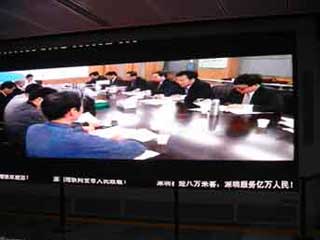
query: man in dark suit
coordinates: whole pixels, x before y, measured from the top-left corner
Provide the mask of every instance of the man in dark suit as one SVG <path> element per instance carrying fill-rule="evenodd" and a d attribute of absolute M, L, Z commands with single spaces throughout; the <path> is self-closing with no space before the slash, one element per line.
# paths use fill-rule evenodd
<path fill-rule="evenodd" d="M 126 74 L 126 80 L 130 82 L 130 85 L 127 87 L 126 91 L 131 91 L 136 89 L 145 90 L 151 89 L 150 85 L 148 84 L 146 80 L 142 78 L 137 75 L 137 72 L 133 71 L 128 71 Z"/>
<path fill-rule="evenodd" d="M 237 77 L 234 81 L 234 87 L 227 99 L 225 103 L 248 104 L 254 104 L 254 111 L 263 111 L 280 112 L 282 108 L 282 102 L 280 97 L 273 91 L 262 86 L 261 85 L 262 81 L 262 77 L 257 74 L 242 74 Z"/>
<path fill-rule="evenodd" d="M 24 145 L 27 128 L 33 124 L 46 122 L 46 120 L 42 114 L 40 108 L 42 102 L 44 97 L 52 93 L 58 92 L 56 90 L 51 88 L 45 87 L 41 87 L 32 91 L 28 95 L 28 100 L 16 105 L 14 111 L 5 111 L 4 117 L 6 134 L 11 145 L 15 147 L 15 149 L 21 153 L 25 152 L 24 151 Z"/>
<path fill-rule="evenodd" d="M 86 84 L 94 84 L 98 81 L 100 80 L 104 80 L 105 78 L 102 76 L 100 76 L 98 71 L 93 71 L 95 72 L 91 72 L 89 75 L 89 79 L 86 82 Z"/>
<path fill-rule="evenodd" d="M 170 76 L 171 73 L 164 73 L 160 71 L 156 72 L 155 71 L 152 75 L 152 79 L 151 80 L 154 85 L 153 92 L 155 94 L 163 94 L 166 96 L 170 96 L 176 94 L 185 94 L 185 90 L 181 87 L 175 82 L 175 79 L 169 79 L 168 76 Z"/>
<path fill-rule="evenodd" d="M 12 98 L 11 96 L 14 91 L 16 87 L 15 83 L 11 82 L 12 81 L 8 81 L 3 83 L 0 85 L 0 121 L 3 121 L 4 110 L 6 106 L 8 103 Z"/>
<path fill-rule="evenodd" d="M 212 93 L 211 89 L 210 84 L 207 83 L 203 81 L 201 81 L 197 78 L 198 76 L 196 72 L 192 71 L 182 71 L 176 74 L 176 81 L 185 91 L 187 95 L 185 98 L 184 102 L 187 108 L 195 108 L 200 106 L 198 106 L 193 103 L 196 99 L 201 98 L 212 98 Z"/>
<path fill-rule="evenodd" d="M 110 71 L 105 74 L 106 79 L 110 81 L 110 85 L 123 86 L 127 86 L 131 83 L 126 81 L 125 81 L 121 78 L 119 77 L 115 71 Z"/>

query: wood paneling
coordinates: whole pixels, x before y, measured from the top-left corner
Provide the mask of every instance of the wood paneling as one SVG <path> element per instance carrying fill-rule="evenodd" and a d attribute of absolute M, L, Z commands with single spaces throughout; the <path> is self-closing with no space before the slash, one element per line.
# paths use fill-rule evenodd
<path fill-rule="evenodd" d="M 88 74 L 92 72 L 98 71 L 100 75 L 104 75 L 105 73 L 105 66 L 103 65 L 98 65 L 96 66 L 89 66 L 89 70 Z"/>
<path fill-rule="evenodd" d="M 126 72 L 131 71 L 135 71 L 139 74 L 138 75 L 148 80 L 150 80 L 153 72 L 163 70 L 163 62 L 149 62 L 145 63 L 137 63 L 121 64 L 103 65 L 89 66 L 88 74 L 95 71 L 98 71 L 100 75 L 104 75 L 106 72 L 111 71 L 115 71 L 121 78 L 125 78 L 125 76 Z M 73 78 L 57 79 L 43 80 L 44 85 L 45 84 L 52 84 L 75 83 L 83 83 L 89 78 L 87 77 L 81 77 L 77 78 Z"/>
<path fill-rule="evenodd" d="M 162 62 L 148 62 L 144 64 L 144 78 L 147 78 L 145 79 L 150 80 L 152 76 L 152 73 L 158 71 L 162 71 L 164 66 L 164 63 Z"/>
<path fill-rule="evenodd" d="M 200 68 L 198 70 L 199 78 L 202 79 L 225 79 L 234 78 L 238 75 L 239 71 L 239 62 L 238 58 L 229 58 L 228 60 L 227 67 L 223 69 L 202 68 Z"/>
<path fill-rule="evenodd" d="M 76 83 L 85 83 L 88 78 L 86 77 L 81 77 L 77 78 L 72 78 L 56 79 L 42 80 L 43 84 L 51 84 L 53 85 L 58 84 L 71 83 L 69 84 Z"/>

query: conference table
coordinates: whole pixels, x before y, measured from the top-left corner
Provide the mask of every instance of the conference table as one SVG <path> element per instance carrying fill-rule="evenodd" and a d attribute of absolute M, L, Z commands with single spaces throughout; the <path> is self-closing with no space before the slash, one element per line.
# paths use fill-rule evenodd
<path fill-rule="evenodd" d="M 148 130 L 147 132 L 155 134 L 157 138 L 143 143 L 148 149 L 161 153 L 156 159 L 207 160 L 235 160 L 258 161 L 289 161 L 294 159 L 294 136 L 293 129 L 286 131 L 284 127 L 280 124 L 281 116 L 275 113 L 266 113 L 236 114 L 229 112 L 219 111 L 219 115 L 215 116 L 197 109 L 187 109 L 183 103 L 183 96 L 164 97 L 162 96 L 151 96 L 149 92 L 142 98 L 137 99 L 136 103 L 136 107 L 130 108 L 125 107 L 118 103 L 125 100 L 133 96 L 127 96 L 125 92 L 119 91 L 111 93 L 107 91 L 99 92 L 98 98 L 107 100 L 109 104 L 108 108 L 100 109 L 96 111 L 96 116 L 102 123 L 111 122 L 119 127 L 127 129 Z M 258 121 L 260 118 L 270 120 L 266 127 L 258 127 Z"/>

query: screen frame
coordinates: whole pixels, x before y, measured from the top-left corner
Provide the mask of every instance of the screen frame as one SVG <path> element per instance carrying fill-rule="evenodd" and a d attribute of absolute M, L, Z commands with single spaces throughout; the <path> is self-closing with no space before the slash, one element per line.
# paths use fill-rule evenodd
<path fill-rule="evenodd" d="M 94 48 L 71 49 L 63 51 L 34 52 L 26 59 L 24 54 L 8 56 L 0 55 L 0 71 L 17 70 L 54 67 L 89 65 L 97 64 L 126 63 L 163 60 L 176 60 L 189 58 L 259 56 L 264 55 L 291 54 L 293 61 L 293 81 L 294 95 L 299 103 L 297 91 L 298 84 L 297 77 L 296 35 L 299 29 L 299 22 L 305 20 L 304 16 L 298 17 L 288 17 L 252 19 L 224 21 L 210 21 L 123 29 L 73 34 L 68 34 L 56 36 L 41 37 L 0 42 L 0 51 L 15 46 L 34 46 L 41 41 L 48 46 L 53 46 L 58 42 L 66 44 L 73 38 L 75 42 L 84 42 L 92 38 L 98 41 L 106 36 L 115 43 L 102 50 Z M 2 171 L 17 173 L 26 173 L 31 175 L 30 182 L 52 182 L 52 176 L 73 174 L 73 176 L 116 177 L 128 179 L 128 186 L 154 186 L 155 181 L 161 179 L 208 179 L 212 178 L 225 179 L 237 179 L 241 178 L 252 179 L 289 179 L 296 180 L 298 175 L 299 149 L 299 133 L 295 130 L 294 137 L 294 160 L 286 162 L 222 161 L 158 160 L 135 161 L 113 160 L 107 162 L 82 160 L 57 160 L 41 159 L 26 161 L 12 169 L 2 169 Z M 202 38 L 206 38 L 206 44 L 212 40 L 216 43 L 223 43 L 221 47 L 217 47 L 211 52 L 207 52 L 205 47 L 209 45 L 199 44 L 199 50 L 183 55 L 183 48 L 189 44 L 200 43 Z M 296 104 L 295 129 L 300 118 L 298 104 Z M 164 57 L 163 48 L 169 46 L 176 51 L 174 53 L 166 52 Z M 93 54 L 98 54 L 99 61 L 87 58 Z M 125 45 L 119 43 L 126 39 L 130 39 L 131 44 Z M 153 57 L 146 57 L 152 49 Z M 179 50 L 175 42 L 185 42 L 179 45 Z M 252 39 L 259 39 L 259 44 Z M 75 171 L 73 167 L 80 164 Z M 114 53 L 110 55 L 110 48 Z M 131 39 L 136 39 L 136 43 Z M 115 52 L 121 53 L 116 55 Z"/>

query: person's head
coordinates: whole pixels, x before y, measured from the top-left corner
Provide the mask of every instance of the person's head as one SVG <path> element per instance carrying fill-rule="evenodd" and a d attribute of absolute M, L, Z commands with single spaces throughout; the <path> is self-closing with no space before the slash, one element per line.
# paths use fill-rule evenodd
<path fill-rule="evenodd" d="M 82 111 L 81 102 L 81 98 L 77 92 L 67 91 L 58 92 L 47 95 L 44 99 L 41 105 L 41 109 L 46 118 L 50 121 L 62 120 L 64 123 L 70 124 L 77 120 L 80 115 Z"/>
<path fill-rule="evenodd" d="M 43 82 L 42 80 L 35 80 L 35 84 L 36 83 L 42 86 Z"/>
<path fill-rule="evenodd" d="M 186 88 L 193 84 L 193 83 L 197 78 L 198 76 L 196 72 L 192 71 L 182 71 L 176 74 L 176 81 L 182 88 Z"/>
<path fill-rule="evenodd" d="M 6 95 L 9 95 L 15 90 L 16 86 L 14 82 L 10 81 L 5 81 L 7 82 L 3 82 L 0 86 L 0 90 Z"/>
<path fill-rule="evenodd" d="M 129 81 L 133 81 L 137 79 L 138 75 L 137 76 L 137 72 L 133 71 L 129 71 L 125 73 L 127 74 L 126 75 L 125 80 Z"/>
<path fill-rule="evenodd" d="M 98 79 L 99 77 L 99 72 L 97 71 L 93 71 L 95 72 L 91 72 L 89 75 L 89 78 L 92 79 Z"/>
<path fill-rule="evenodd" d="M 33 77 L 35 77 L 31 74 L 27 74 L 26 77 L 25 77 L 28 82 L 32 82 L 33 81 Z"/>
<path fill-rule="evenodd" d="M 156 82 L 163 82 L 161 81 L 165 80 L 165 74 L 161 71 L 157 71 L 152 73 L 151 81 Z"/>
<path fill-rule="evenodd" d="M 40 87 L 41 88 L 37 88 L 29 92 L 28 97 L 28 102 L 31 102 L 36 108 L 40 109 L 41 104 L 44 98 L 48 95 L 52 93 L 58 92 L 56 90 L 51 88 L 45 87 L 44 88 Z"/>
<path fill-rule="evenodd" d="M 24 81 L 22 80 L 17 80 L 16 82 L 15 80 L 16 87 L 21 88 L 25 87 L 24 86 Z"/>
<path fill-rule="evenodd" d="M 174 72 L 166 72 L 165 74 L 165 78 L 169 80 L 174 82 L 176 78 L 176 73 Z"/>
<path fill-rule="evenodd" d="M 242 74 L 235 78 L 234 83 L 233 81 L 234 87 L 234 89 L 238 92 L 242 94 L 249 93 L 255 91 L 259 86 L 262 82 L 262 78 L 261 75 L 257 74 Z"/>
<path fill-rule="evenodd" d="M 28 94 L 28 96 L 30 92 L 40 88 L 42 88 L 42 86 L 38 84 L 34 83 L 27 85 L 25 89 L 25 94 Z"/>
<path fill-rule="evenodd" d="M 111 80 L 116 77 L 117 77 L 117 73 L 114 71 L 110 71 L 105 74 L 106 79 Z"/>

